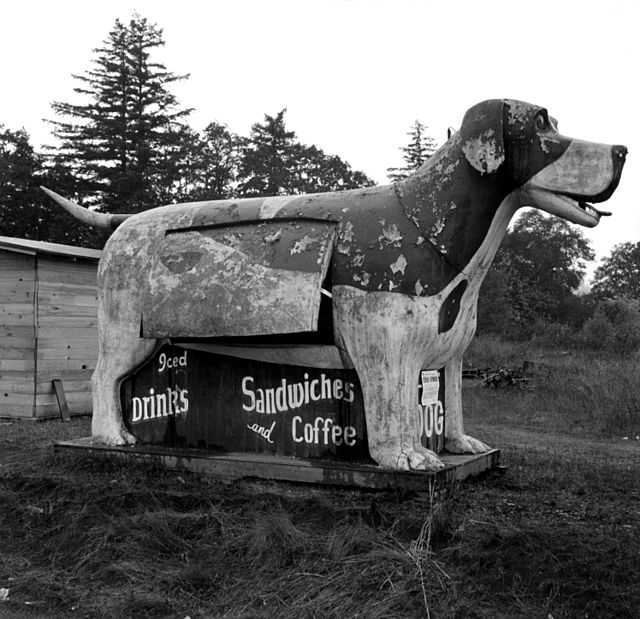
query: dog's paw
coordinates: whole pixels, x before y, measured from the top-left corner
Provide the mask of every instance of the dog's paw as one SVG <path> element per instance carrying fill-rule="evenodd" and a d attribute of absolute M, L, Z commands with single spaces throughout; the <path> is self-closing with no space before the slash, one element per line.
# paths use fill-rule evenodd
<path fill-rule="evenodd" d="M 123 426 L 118 428 L 106 430 L 104 428 L 96 433 L 94 430 L 91 442 L 98 445 L 113 446 L 123 446 L 134 445 L 138 440 Z"/>
<path fill-rule="evenodd" d="M 439 470 L 445 467 L 444 463 L 440 459 L 435 452 L 425 448 L 419 450 L 413 449 L 403 451 L 402 456 L 406 457 L 409 465 L 408 469 L 417 470 L 434 471 Z"/>
<path fill-rule="evenodd" d="M 132 445 L 136 444 L 137 440 L 132 434 L 124 429 L 123 430 L 120 435 L 121 445 Z"/>
<path fill-rule="evenodd" d="M 453 438 L 447 438 L 445 441 L 445 450 L 454 454 L 475 454 L 484 453 L 490 450 L 490 447 L 477 439 L 467 435 L 463 435 Z"/>
<path fill-rule="evenodd" d="M 398 470 L 412 470 L 435 471 L 442 469 L 445 465 L 434 452 L 425 448 L 417 449 L 407 449 L 397 452 L 380 455 L 376 458 L 379 466 L 383 468 Z"/>

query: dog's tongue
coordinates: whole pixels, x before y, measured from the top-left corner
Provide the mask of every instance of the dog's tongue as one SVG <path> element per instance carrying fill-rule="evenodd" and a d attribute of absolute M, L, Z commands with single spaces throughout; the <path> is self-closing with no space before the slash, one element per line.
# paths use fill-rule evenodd
<path fill-rule="evenodd" d="M 601 211 L 590 205 L 590 208 L 594 210 L 599 216 L 611 216 L 612 214 L 611 212 L 605 211 Z"/>
<path fill-rule="evenodd" d="M 601 211 L 593 206 L 592 204 L 584 202 L 581 202 L 580 205 L 584 210 L 590 210 L 594 212 L 600 217 L 607 216 L 611 216 L 612 214 L 611 212 L 605 211 Z"/>

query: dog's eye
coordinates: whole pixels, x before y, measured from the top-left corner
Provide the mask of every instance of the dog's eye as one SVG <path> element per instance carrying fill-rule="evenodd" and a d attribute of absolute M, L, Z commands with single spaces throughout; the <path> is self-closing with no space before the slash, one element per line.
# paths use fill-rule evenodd
<path fill-rule="evenodd" d="M 549 123 L 546 114 L 538 113 L 534 119 L 535 125 L 538 130 L 543 131 L 547 130 L 549 127 Z"/>

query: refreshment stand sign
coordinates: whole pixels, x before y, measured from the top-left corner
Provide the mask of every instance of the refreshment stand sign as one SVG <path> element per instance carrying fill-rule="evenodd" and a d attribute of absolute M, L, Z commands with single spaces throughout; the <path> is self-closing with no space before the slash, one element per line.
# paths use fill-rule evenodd
<path fill-rule="evenodd" d="M 238 357 L 176 345 L 164 345 L 149 360 L 122 382 L 121 400 L 126 427 L 141 443 L 229 452 L 242 452 L 306 458 L 327 458 L 341 461 L 370 463 L 362 395 L 357 373 L 353 369 L 304 367 Z M 422 444 L 437 452 L 442 450 L 444 442 L 444 373 L 437 370 L 421 372 L 420 389 L 416 399 L 416 422 Z"/>

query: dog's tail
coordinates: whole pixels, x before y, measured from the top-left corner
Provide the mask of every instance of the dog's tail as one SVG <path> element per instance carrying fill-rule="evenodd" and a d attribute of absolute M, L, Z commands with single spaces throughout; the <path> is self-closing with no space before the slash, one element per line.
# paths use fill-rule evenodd
<path fill-rule="evenodd" d="M 42 185 L 41 189 L 68 212 L 82 222 L 95 227 L 109 228 L 114 230 L 127 219 L 133 215 L 129 214 L 106 214 L 93 211 L 65 198 L 43 186 Z"/>

